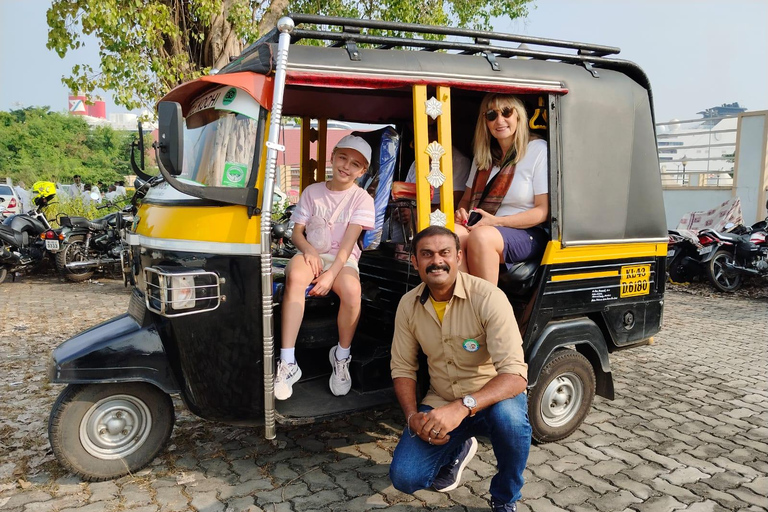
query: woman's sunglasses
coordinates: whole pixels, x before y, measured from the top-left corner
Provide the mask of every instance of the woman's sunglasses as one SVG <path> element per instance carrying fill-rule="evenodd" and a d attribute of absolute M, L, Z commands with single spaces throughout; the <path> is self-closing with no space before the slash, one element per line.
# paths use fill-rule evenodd
<path fill-rule="evenodd" d="M 484 114 L 487 121 L 495 121 L 500 113 L 505 118 L 511 117 L 514 112 L 514 109 L 510 107 L 505 107 L 500 111 L 493 109 L 489 110 Z"/>

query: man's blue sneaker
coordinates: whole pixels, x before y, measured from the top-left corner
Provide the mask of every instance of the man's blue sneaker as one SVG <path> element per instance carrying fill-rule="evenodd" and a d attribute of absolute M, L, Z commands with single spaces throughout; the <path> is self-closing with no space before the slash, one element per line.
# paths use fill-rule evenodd
<path fill-rule="evenodd" d="M 491 500 L 491 508 L 492 512 L 517 512 L 516 503 L 512 502 L 513 503 L 503 503 L 499 501 L 492 497 Z"/>
<path fill-rule="evenodd" d="M 434 489 L 439 492 L 448 492 L 458 487 L 460 483 L 463 470 L 475 455 L 478 447 L 478 443 L 475 437 L 472 437 L 465 441 L 457 457 L 450 463 L 441 468 L 433 483 Z"/>

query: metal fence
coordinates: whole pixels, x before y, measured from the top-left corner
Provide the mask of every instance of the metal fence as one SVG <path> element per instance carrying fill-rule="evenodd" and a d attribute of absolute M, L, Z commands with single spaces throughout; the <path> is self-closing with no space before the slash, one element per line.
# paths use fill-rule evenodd
<path fill-rule="evenodd" d="M 662 184 L 665 188 L 711 188 L 732 187 L 738 122 L 738 115 L 679 121 L 677 120 L 657 124 L 657 136 Z"/>

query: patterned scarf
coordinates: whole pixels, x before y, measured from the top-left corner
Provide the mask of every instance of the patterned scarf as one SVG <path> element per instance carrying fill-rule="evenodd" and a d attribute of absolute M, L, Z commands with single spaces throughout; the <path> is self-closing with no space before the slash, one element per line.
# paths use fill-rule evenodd
<path fill-rule="evenodd" d="M 474 178 L 472 186 L 472 193 L 470 205 L 470 209 L 479 208 L 495 216 L 511 184 L 514 177 L 516 165 L 507 165 L 502 168 L 488 184 L 488 179 L 492 169 L 482 170 L 478 169 Z"/>

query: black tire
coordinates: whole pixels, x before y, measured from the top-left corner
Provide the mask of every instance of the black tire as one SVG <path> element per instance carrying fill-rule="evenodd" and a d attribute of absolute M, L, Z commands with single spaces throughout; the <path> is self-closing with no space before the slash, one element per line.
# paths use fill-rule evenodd
<path fill-rule="evenodd" d="M 90 279 L 95 272 L 91 269 L 75 270 L 67 268 L 67 263 L 86 260 L 89 259 L 85 250 L 85 235 L 76 235 L 71 237 L 68 241 L 55 256 L 56 267 L 61 274 L 69 280 L 75 282 L 81 282 Z"/>
<path fill-rule="evenodd" d="M 734 256 L 730 251 L 723 249 L 719 249 L 714 255 L 707 265 L 707 276 L 710 282 L 717 290 L 727 293 L 733 293 L 741 287 L 743 281 L 741 274 L 736 271 L 728 269 L 725 265 L 727 263 L 734 263 Z"/>
<path fill-rule="evenodd" d="M 0 268 L 0 284 L 3 283 L 7 276 L 7 269 L 3 267 L 4 268 Z"/>
<path fill-rule="evenodd" d="M 528 402 L 529 418 L 532 429 L 532 436 L 535 441 L 542 443 L 557 441 L 567 437 L 577 430 L 588 414 L 595 394 L 595 377 L 593 369 L 587 358 L 574 350 L 561 350 L 552 354 L 543 368 L 535 386 L 529 393 Z"/>
<path fill-rule="evenodd" d="M 57 459 L 67 470 L 87 481 L 99 481 L 117 478 L 139 470 L 151 462 L 161 451 L 171 435 L 175 418 L 173 404 L 169 395 L 152 385 L 144 383 L 69 385 L 59 396 L 52 408 L 48 426 L 50 444 Z"/>

